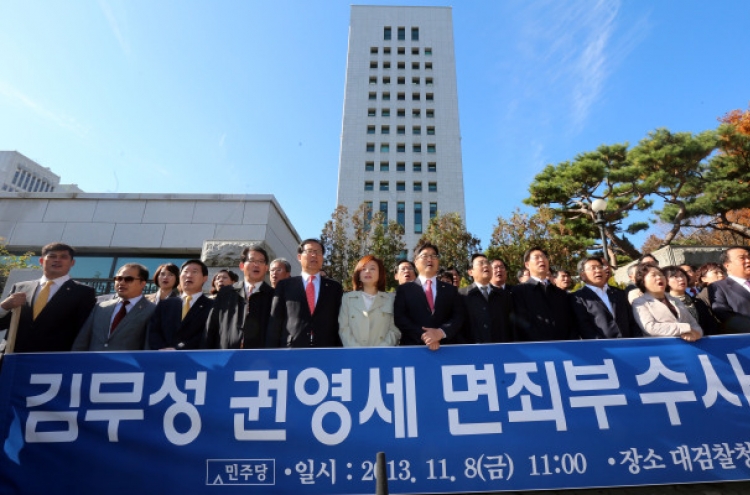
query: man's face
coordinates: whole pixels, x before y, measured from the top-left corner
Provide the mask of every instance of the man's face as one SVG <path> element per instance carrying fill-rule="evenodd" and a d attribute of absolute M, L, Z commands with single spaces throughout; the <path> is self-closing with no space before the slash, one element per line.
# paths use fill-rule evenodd
<path fill-rule="evenodd" d="M 571 279 L 568 273 L 564 271 L 560 271 L 554 281 L 555 285 L 559 288 L 563 290 L 569 290 L 571 283 Z"/>
<path fill-rule="evenodd" d="M 738 248 L 736 249 L 731 249 L 728 254 L 729 256 L 729 261 L 724 265 L 729 275 L 747 279 L 750 279 L 750 253 L 745 249 Z"/>
<path fill-rule="evenodd" d="M 415 264 L 420 275 L 430 278 L 434 277 L 437 273 L 439 269 L 439 258 L 438 256 L 433 248 L 427 247 L 418 253 L 418 254 L 415 258 Z"/>
<path fill-rule="evenodd" d="M 493 277 L 493 271 L 486 257 L 478 256 L 472 262 L 472 266 L 469 274 L 478 284 L 485 285 L 489 284 Z"/>
<path fill-rule="evenodd" d="M 323 259 L 323 250 L 321 245 L 315 242 L 309 242 L 303 246 L 303 252 L 297 256 L 303 271 L 311 275 L 315 275 L 322 269 Z"/>
<path fill-rule="evenodd" d="M 581 277 L 586 284 L 602 288 L 606 285 L 607 281 L 604 268 L 600 262 L 593 260 L 585 262 L 583 273 L 581 273 Z"/>
<path fill-rule="evenodd" d="M 531 276 L 543 280 L 547 277 L 549 269 L 549 261 L 546 255 L 541 250 L 535 250 L 530 253 L 529 260 L 525 262 L 525 266 L 529 271 Z"/>
<path fill-rule="evenodd" d="M 247 255 L 247 260 L 244 262 L 240 262 L 239 267 L 243 273 L 246 281 L 252 284 L 259 283 L 264 280 L 265 276 L 268 271 L 268 265 L 265 258 L 261 252 L 253 251 L 249 251 Z"/>
<path fill-rule="evenodd" d="M 202 274 L 202 268 L 199 264 L 191 263 L 182 268 L 180 275 L 180 285 L 184 293 L 188 295 L 195 294 L 202 291 L 203 286 L 209 277 Z"/>
<path fill-rule="evenodd" d="M 68 251 L 64 250 L 62 251 L 50 251 L 39 259 L 41 265 L 43 269 L 44 276 L 48 279 L 55 279 L 67 275 L 72 267 L 74 266 L 75 262 Z"/>
<path fill-rule="evenodd" d="M 415 280 L 416 276 L 415 272 L 410 263 L 406 262 L 403 262 L 398 265 L 398 269 L 396 273 L 395 278 L 399 285 Z"/>
<path fill-rule="evenodd" d="M 697 277 L 695 272 L 692 267 L 693 266 L 687 265 L 680 265 L 680 269 L 681 268 L 687 273 L 688 277 L 688 286 L 691 287 L 695 286 L 697 282 Z"/>
<path fill-rule="evenodd" d="M 133 267 L 127 268 L 122 267 L 117 273 L 115 277 L 115 290 L 119 297 L 126 299 L 131 299 L 140 296 L 147 282 L 139 277 L 139 270 Z"/>
<path fill-rule="evenodd" d="M 501 288 L 506 282 L 507 280 L 507 269 L 502 261 L 498 260 L 494 260 L 491 264 L 492 274 L 491 284 Z"/>
<path fill-rule="evenodd" d="M 275 288 L 277 283 L 282 280 L 290 277 L 290 273 L 286 271 L 285 263 L 276 261 L 271 264 L 269 272 L 270 276 L 271 285 Z"/>

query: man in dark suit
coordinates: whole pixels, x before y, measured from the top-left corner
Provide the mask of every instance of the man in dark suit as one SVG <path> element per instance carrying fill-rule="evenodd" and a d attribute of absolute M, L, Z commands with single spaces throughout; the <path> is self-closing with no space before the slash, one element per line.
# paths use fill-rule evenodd
<path fill-rule="evenodd" d="M 513 342 L 512 319 L 512 297 L 509 292 L 490 284 L 493 274 L 493 270 L 486 256 L 480 253 L 472 255 L 471 266 L 467 273 L 475 280 L 470 286 L 458 290 L 464 303 L 465 315 L 462 334 L 468 343 L 490 343 Z"/>
<path fill-rule="evenodd" d="M 734 246 L 723 252 L 719 263 L 724 266 L 727 272 L 727 278 L 711 283 L 708 287 L 711 308 L 720 322 L 724 333 L 750 333 L 750 252 L 746 247 Z"/>
<path fill-rule="evenodd" d="M 460 332 L 464 319 L 462 302 L 455 286 L 438 280 L 437 275 L 439 268 L 439 249 L 428 241 L 417 246 L 415 250 L 415 264 L 419 275 L 416 280 L 398 286 L 394 303 L 394 322 L 402 333 L 401 345 L 426 345 L 432 350 L 436 350 L 443 344 L 461 343 Z"/>
<path fill-rule="evenodd" d="M 602 264 L 600 258 L 591 256 L 580 261 L 578 265 L 578 271 L 581 279 L 585 284 L 582 288 L 572 294 L 577 329 L 581 338 L 586 339 L 618 338 L 625 337 L 641 337 L 642 333 L 634 318 L 632 309 L 627 299 L 627 295 L 623 290 L 608 285 L 605 268 Z"/>
<path fill-rule="evenodd" d="M 148 339 L 150 350 L 187 350 L 200 348 L 208 316 L 213 304 L 212 300 L 203 295 L 203 286 L 208 279 L 208 269 L 202 261 L 195 259 L 184 262 L 180 270 L 180 286 L 182 293 L 179 298 L 169 298 L 162 300 L 158 303 L 148 327 Z"/>
<path fill-rule="evenodd" d="M 516 317 L 516 341 L 541 341 L 564 340 L 575 338 L 574 330 L 574 319 L 570 295 L 552 284 L 548 280 L 550 262 L 547 253 L 539 247 L 532 247 L 524 253 L 524 265 L 530 275 L 529 280 L 513 287 L 514 312 Z"/>
<path fill-rule="evenodd" d="M 298 257 L 302 270 L 302 275 L 279 281 L 275 289 L 266 343 L 266 347 L 293 347 L 297 348 L 316 347 L 341 347 L 339 334 L 338 318 L 343 292 L 341 284 L 329 278 L 320 275 L 325 252 L 322 243 L 316 239 L 305 239 L 298 247 Z"/>
<path fill-rule="evenodd" d="M 507 265 L 503 259 L 497 257 L 489 260 L 492 272 L 492 277 L 490 281 L 491 285 L 499 289 L 510 291 L 511 287 L 507 283 Z"/>
<path fill-rule="evenodd" d="M 79 333 L 72 347 L 72 351 L 122 351 L 143 350 L 145 346 L 146 329 L 156 305 L 143 296 L 143 291 L 149 278 L 149 272 L 145 266 L 135 263 L 129 263 L 122 266 L 114 278 L 117 298 L 98 301 Z"/>
<path fill-rule="evenodd" d="M 206 336 L 203 347 L 211 349 L 251 349 L 264 348 L 274 291 L 264 280 L 269 268 L 267 251 L 259 246 L 249 246 L 242 251 L 239 267 L 244 275 L 243 279 L 232 287 L 224 287 L 217 294 L 208 318 Z"/>
<path fill-rule="evenodd" d="M 40 280 L 19 283 L 14 285 L 8 298 L 0 303 L 0 329 L 8 329 L 11 317 L 10 311 L 15 308 L 21 308 L 21 312 L 14 352 L 58 352 L 69 351 L 81 327 L 86 320 L 95 303 L 95 291 L 92 287 L 74 282 L 68 274 L 75 263 L 75 251 L 69 244 L 53 243 L 43 247 L 40 262 L 44 274 Z"/>

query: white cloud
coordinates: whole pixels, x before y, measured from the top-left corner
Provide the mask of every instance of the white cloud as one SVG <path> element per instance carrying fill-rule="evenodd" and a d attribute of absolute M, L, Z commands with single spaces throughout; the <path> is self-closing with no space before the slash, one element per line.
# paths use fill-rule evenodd
<path fill-rule="evenodd" d="M 73 118 L 50 110 L 37 101 L 8 84 L 0 81 L 0 95 L 6 98 L 15 104 L 20 105 L 30 110 L 38 116 L 52 123 L 81 137 L 85 137 L 88 133 L 88 129 Z"/>
<path fill-rule="evenodd" d="M 120 15 L 116 16 L 112 5 L 108 2 L 104 0 L 99 0 L 99 5 L 103 12 L 108 24 L 122 51 L 126 57 L 130 57 L 131 53 L 130 45 L 123 33 L 123 23 L 117 19 L 122 19 L 126 16 L 122 15 L 122 8 L 118 9 L 120 11 Z"/>

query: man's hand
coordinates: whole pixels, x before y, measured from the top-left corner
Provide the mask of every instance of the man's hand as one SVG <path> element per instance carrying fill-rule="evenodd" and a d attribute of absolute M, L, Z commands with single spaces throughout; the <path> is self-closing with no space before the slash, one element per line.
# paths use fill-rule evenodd
<path fill-rule="evenodd" d="M 423 331 L 422 338 L 423 342 L 427 345 L 430 350 L 434 351 L 439 349 L 440 345 L 440 341 L 445 337 L 445 333 L 440 329 L 423 327 Z"/>
<path fill-rule="evenodd" d="M 10 296 L 0 303 L 0 307 L 5 310 L 9 311 L 17 307 L 20 307 L 26 304 L 26 294 L 22 292 L 18 292 L 10 295 Z"/>

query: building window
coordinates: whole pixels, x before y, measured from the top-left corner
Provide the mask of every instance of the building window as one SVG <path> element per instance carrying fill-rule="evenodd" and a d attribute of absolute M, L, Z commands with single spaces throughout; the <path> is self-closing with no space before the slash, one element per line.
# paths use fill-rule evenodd
<path fill-rule="evenodd" d="M 372 219 L 373 203 L 372 201 L 367 201 L 363 204 L 365 204 L 365 230 L 369 230 L 370 226 L 370 223 Z"/>
<path fill-rule="evenodd" d="M 429 101 L 434 101 L 434 94 L 432 93 L 427 93 L 426 96 L 426 100 Z"/>
<path fill-rule="evenodd" d="M 373 191 L 374 189 L 374 185 L 373 181 L 366 181 L 364 184 L 364 190 L 367 191 Z"/>
<path fill-rule="evenodd" d="M 389 69 L 391 68 L 391 64 L 390 61 L 384 61 L 383 64 L 383 68 L 385 69 Z"/>
<path fill-rule="evenodd" d="M 373 172 L 374 170 L 374 162 L 370 161 L 369 161 L 365 163 L 365 171 L 368 172 Z"/>
<path fill-rule="evenodd" d="M 375 117 L 376 115 L 376 109 L 374 108 L 368 108 L 368 116 L 371 117 Z"/>
<path fill-rule="evenodd" d="M 412 96 L 412 101 L 420 101 L 420 93 L 413 93 Z"/>
<path fill-rule="evenodd" d="M 397 129 L 397 134 L 400 135 L 405 135 L 405 126 L 398 126 Z"/>
<path fill-rule="evenodd" d="M 405 48 L 403 47 L 398 47 L 397 52 L 398 55 L 405 55 Z"/>
<path fill-rule="evenodd" d="M 418 71 L 419 69 L 419 62 L 412 62 L 412 70 Z"/>
<path fill-rule="evenodd" d="M 386 192 L 389 191 L 389 182 L 387 181 L 381 181 L 379 185 L 379 190 L 382 191 Z"/>
<path fill-rule="evenodd" d="M 368 100 L 376 100 L 377 98 L 377 97 L 375 92 L 371 92 L 369 93 L 368 94 Z"/>
<path fill-rule="evenodd" d="M 412 117 L 415 118 L 419 118 L 421 117 L 421 113 L 420 109 L 413 109 L 412 112 Z"/>
<path fill-rule="evenodd" d="M 421 153 L 421 144 L 413 144 L 413 152 L 416 153 Z"/>
<path fill-rule="evenodd" d="M 400 41 L 404 41 L 405 39 L 405 28 L 403 27 L 399 27 L 397 28 L 398 38 L 396 38 Z"/>
<path fill-rule="evenodd" d="M 421 172 L 422 170 L 421 162 L 413 162 L 413 172 Z"/>
<path fill-rule="evenodd" d="M 415 47 L 411 50 L 412 55 L 419 55 L 419 48 Z"/>
<path fill-rule="evenodd" d="M 391 27 L 384 27 L 384 40 L 391 40 Z"/>
<path fill-rule="evenodd" d="M 433 126 L 427 126 L 427 135 L 435 135 L 435 127 Z"/>
<path fill-rule="evenodd" d="M 436 151 L 436 145 L 434 144 L 428 144 L 427 147 L 427 152 L 430 153 L 435 153 Z"/>
<path fill-rule="evenodd" d="M 370 69 L 377 69 L 378 67 L 378 62 L 376 61 L 371 61 L 370 64 Z"/>
<path fill-rule="evenodd" d="M 390 55 L 391 53 L 391 48 L 389 47 L 384 47 L 383 50 L 384 55 Z"/>
<path fill-rule="evenodd" d="M 437 216 L 438 210 L 437 203 L 435 202 L 431 202 L 430 204 L 430 208 L 429 213 L 430 219 L 434 218 Z"/>
<path fill-rule="evenodd" d="M 404 70 L 405 68 L 405 62 L 398 62 L 397 64 L 397 68 L 400 70 Z"/>
<path fill-rule="evenodd" d="M 419 126 L 413 126 L 412 133 L 414 135 L 420 135 L 421 133 L 421 127 Z"/>
<path fill-rule="evenodd" d="M 414 41 L 419 41 L 419 28 L 417 27 L 412 27 L 411 30 L 411 40 Z"/>
<path fill-rule="evenodd" d="M 397 146 L 397 152 L 405 152 L 405 144 L 403 143 L 398 143 Z"/>
<path fill-rule="evenodd" d="M 426 62 L 425 65 L 425 70 L 431 70 L 433 69 L 433 65 L 432 62 Z"/>
<path fill-rule="evenodd" d="M 429 87 L 433 86 L 433 78 L 425 78 L 425 82 L 426 86 L 430 86 Z"/>
<path fill-rule="evenodd" d="M 432 54 L 432 49 L 431 47 L 428 47 L 424 48 L 424 55 L 429 56 L 433 55 Z"/>
<path fill-rule="evenodd" d="M 376 85 L 377 83 L 377 77 L 373 76 L 371 77 L 369 77 L 369 84 L 372 85 Z"/>
<path fill-rule="evenodd" d="M 385 101 L 390 101 L 390 93 L 388 92 L 383 92 L 382 95 L 382 100 Z"/>
<path fill-rule="evenodd" d="M 397 182 L 397 190 L 398 192 L 402 192 L 406 190 L 405 187 L 405 182 L 401 181 L 402 182 Z"/>
<path fill-rule="evenodd" d="M 370 53 L 373 54 L 377 55 L 378 53 L 378 47 L 371 47 L 370 49 Z"/>
<path fill-rule="evenodd" d="M 397 223 L 403 227 L 405 226 L 405 202 L 398 202 L 397 205 Z"/>
<path fill-rule="evenodd" d="M 428 109 L 427 108 L 426 113 L 427 118 L 434 118 L 434 109 Z"/>
<path fill-rule="evenodd" d="M 380 152 L 384 153 L 388 153 L 389 151 L 389 144 L 387 143 L 381 143 L 380 148 Z"/>
<path fill-rule="evenodd" d="M 414 232 L 420 234 L 422 233 L 422 202 L 414 202 Z"/>
<path fill-rule="evenodd" d="M 405 101 L 405 93 L 398 93 L 397 96 L 397 100 L 401 101 Z"/>
<path fill-rule="evenodd" d="M 405 172 L 405 162 L 397 162 L 397 172 Z"/>
<path fill-rule="evenodd" d="M 434 162 L 429 162 L 428 165 L 428 172 L 436 172 L 436 163 Z"/>
<path fill-rule="evenodd" d="M 381 116 L 384 117 L 390 117 L 390 110 L 389 108 L 385 108 L 381 110 Z"/>
<path fill-rule="evenodd" d="M 420 83 L 420 78 L 418 77 L 413 77 L 412 80 L 412 85 L 419 85 Z"/>
<path fill-rule="evenodd" d="M 397 112 L 397 117 L 405 117 L 405 109 L 398 109 Z"/>
<path fill-rule="evenodd" d="M 367 143 L 366 146 L 366 151 L 369 152 L 374 152 L 375 147 L 374 143 Z"/>
<path fill-rule="evenodd" d="M 416 192 L 421 192 L 422 190 L 422 183 L 421 181 L 417 181 L 413 183 L 413 191 Z"/>
<path fill-rule="evenodd" d="M 388 126 L 381 126 L 381 134 L 390 134 L 390 127 Z"/>
<path fill-rule="evenodd" d="M 367 128 L 367 134 L 375 134 L 375 126 L 373 125 L 368 125 Z"/>
<path fill-rule="evenodd" d="M 397 80 L 397 84 L 400 85 L 404 85 L 405 83 L 405 78 L 403 77 L 398 77 Z"/>
<path fill-rule="evenodd" d="M 385 85 L 389 85 L 391 81 L 391 78 L 386 76 L 382 78 L 382 83 Z"/>
<path fill-rule="evenodd" d="M 437 192 L 437 183 L 435 182 L 429 182 L 428 185 L 428 191 L 431 192 Z"/>
<path fill-rule="evenodd" d="M 387 225 L 388 221 L 388 202 L 382 201 L 384 202 L 380 202 L 380 212 L 382 213 L 383 219 L 383 226 Z"/>
<path fill-rule="evenodd" d="M 389 162 L 380 162 L 380 171 L 383 172 L 388 172 L 389 170 Z"/>

